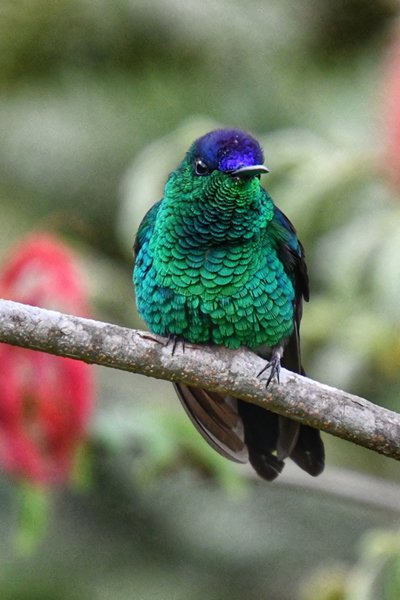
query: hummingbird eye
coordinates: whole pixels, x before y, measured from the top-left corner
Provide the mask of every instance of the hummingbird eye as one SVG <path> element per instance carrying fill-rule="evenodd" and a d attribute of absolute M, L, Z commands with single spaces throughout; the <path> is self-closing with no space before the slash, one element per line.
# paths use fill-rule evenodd
<path fill-rule="evenodd" d="M 200 159 L 196 159 L 194 165 L 194 167 L 196 175 L 202 176 L 206 175 L 210 173 L 210 170 L 207 164 Z"/>

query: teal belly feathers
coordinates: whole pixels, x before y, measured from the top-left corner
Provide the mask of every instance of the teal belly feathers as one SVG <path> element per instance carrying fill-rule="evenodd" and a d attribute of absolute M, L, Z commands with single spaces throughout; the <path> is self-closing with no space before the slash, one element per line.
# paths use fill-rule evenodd
<path fill-rule="evenodd" d="M 143 244 L 137 258 L 134 280 L 137 292 L 137 303 L 140 314 L 153 332 L 162 335 L 177 335 L 190 342 L 221 344 L 233 349 L 242 346 L 254 348 L 264 344 L 272 347 L 293 332 L 293 312 L 294 290 L 292 282 L 286 273 L 273 248 L 264 241 L 240 246 L 192 249 L 180 247 L 177 243 L 171 248 L 161 245 L 161 251 L 170 258 L 164 262 L 154 255 L 150 241 Z"/>

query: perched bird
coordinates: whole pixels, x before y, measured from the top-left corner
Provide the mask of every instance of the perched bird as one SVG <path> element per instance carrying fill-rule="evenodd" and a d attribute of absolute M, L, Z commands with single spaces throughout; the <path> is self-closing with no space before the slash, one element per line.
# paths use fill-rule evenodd
<path fill-rule="evenodd" d="M 268 171 L 260 144 L 248 133 L 235 129 L 217 129 L 199 138 L 192 145 L 178 168 L 171 173 L 165 187 L 163 198 L 148 211 L 139 228 L 134 245 L 135 263 L 133 276 L 139 313 L 153 333 L 197 344 L 218 344 L 232 349 L 245 346 L 268 360 L 269 380 L 279 376 L 280 365 L 298 373 L 303 373 L 300 357 L 299 328 L 302 312 L 302 300 L 309 297 L 307 270 L 302 246 L 292 225 L 260 184 L 260 176 Z M 286 456 L 291 458 L 303 469 L 316 477 L 324 468 L 324 450 L 319 431 L 238 399 L 176 383 L 175 388 L 182 403 L 195 426 L 208 443 L 222 455 L 236 462 L 250 462 L 257 473 L 267 480 L 274 480 L 281 472 Z"/>

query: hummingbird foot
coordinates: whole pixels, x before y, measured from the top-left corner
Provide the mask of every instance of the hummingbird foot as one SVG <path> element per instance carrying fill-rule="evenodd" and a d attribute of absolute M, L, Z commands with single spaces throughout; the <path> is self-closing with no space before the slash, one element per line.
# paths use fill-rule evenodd
<path fill-rule="evenodd" d="M 267 369 L 271 369 L 266 383 L 266 389 L 275 377 L 278 384 L 280 382 L 280 378 L 279 378 L 281 366 L 281 357 L 283 352 L 283 348 L 279 346 L 273 349 L 272 354 L 269 360 L 265 366 L 261 370 L 257 375 L 259 378 Z"/>
<path fill-rule="evenodd" d="M 183 344 L 182 345 L 182 351 L 184 354 L 185 350 L 185 340 L 174 334 L 169 334 L 166 341 L 165 346 L 166 347 L 172 344 L 172 356 L 174 356 L 176 350 L 179 343 Z"/>

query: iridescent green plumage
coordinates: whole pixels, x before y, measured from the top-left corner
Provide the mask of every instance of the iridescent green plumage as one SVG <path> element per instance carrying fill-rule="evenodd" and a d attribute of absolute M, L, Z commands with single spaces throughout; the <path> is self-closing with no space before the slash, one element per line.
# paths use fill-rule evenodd
<path fill-rule="evenodd" d="M 289 340 L 298 340 L 298 327 L 301 315 L 301 298 L 308 295 L 306 270 L 302 249 L 292 226 L 260 184 L 262 153 L 256 141 L 248 135 L 236 130 L 217 130 L 195 142 L 177 170 L 172 173 L 166 185 L 163 199 L 148 212 L 139 229 L 135 245 L 136 257 L 134 280 L 139 311 L 151 331 L 165 336 L 174 335 L 193 343 L 221 344 L 229 348 L 248 347 L 266 356 L 273 351 L 279 358 Z M 196 426 L 212 445 L 231 458 L 241 460 L 235 453 L 240 444 L 233 439 L 237 432 L 226 440 L 224 417 L 215 418 L 215 407 L 221 398 L 178 385 L 178 392 Z M 240 415 L 244 423 L 246 439 L 246 422 L 259 417 L 261 411 L 261 421 L 268 415 L 269 423 L 275 423 L 273 434 L 264 450 L 273 466 L 273 473 L 260 473 L 271 480 L 282 468 L 282 456 L 277 458 L 273 452 L 279 447 L 279 432 L 278 417 L 256 407 L 243 407 L 241 402 L 234 415 Z M 293 426 L 287 444 L 282 433 L 280 447 L 287 446 L 283 454 L 292 454 L 301 438 L 298 427 Z M 295 357 L 290 368 L 300 371 L 299 348 L 295 342 Z M 314 465 L 307 469 L 315 474 L 318 469 Z M 233 406 L 221 400 L 224 408 Z"/>

